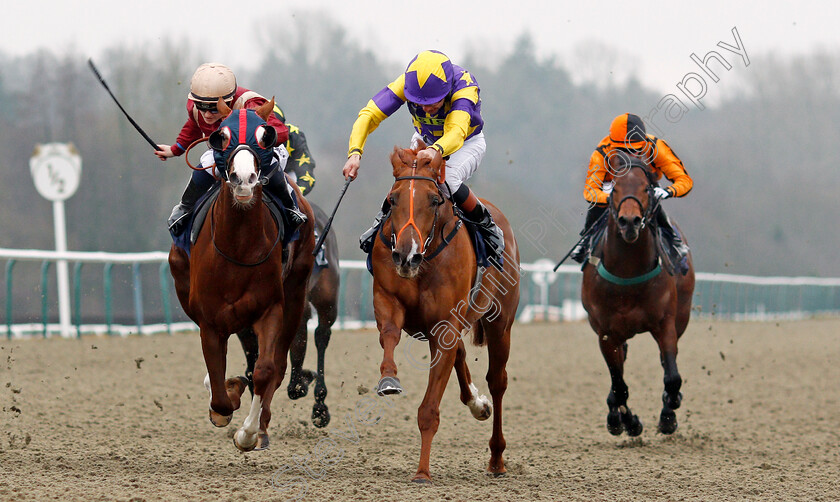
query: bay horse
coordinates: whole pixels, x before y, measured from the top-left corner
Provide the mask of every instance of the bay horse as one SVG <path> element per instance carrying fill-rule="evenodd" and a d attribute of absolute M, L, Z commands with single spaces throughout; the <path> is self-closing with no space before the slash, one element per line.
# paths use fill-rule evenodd
<path fill-rule="evenodd" d="M 454 366 L 459 381 L 461 402 L 468 406 L 476 419 L 485 420 L 493 415 L 493 429 L 489 444 L 491 454 L 487 472 L 499 476 L 506 472 L 502 454 L 506 445 L 502 430 L 502 401 L 507 385 L 506 365 L 510 348 L 510 333 L 519 300 L 519 250 L 509 222 L 497 207 L 483 200 L 505 235 L 506 254 L 502 268 L 481 268 L 482 276 L 477 278 L 478 267 L 470 235 L 439 187 L 445 162 L 438 154 L 432 161 L 415 157 L 426 146 L 421 143 L 416 149 L 395 148 L 390 158 L 395 180 L 388 197 L 392 209 L 381 226 L 371 254 L 374 312 L 384 354 L 380 367 L 381 378 L 376 391 L 381 395 L 402 393 L 393 354 L 403 329 L 413 337 L 428 341 L 431 358 L 426 392 L 418 411 L 418 425 L 421 435 L 421 448 L 419 464 L 413 482 L 430 483 L 430 459 L 432 440 L 439 426 L 439 405 Z M 489 354 L 489 368 L 486 376 L 493 404 L 473 385 L 466 361 L 466 352 L 462 335 L 472 330 L 475 345 L 487 345 Z"/>
<path fill-rule="evenodd" d="M 310 308 L 304 308 L 303 316 L 290 350 L 289 355 L 291 370 L 287 389 L 289 397 L 294 400 L 304 397 L 308 394 L 308 386 L 314 379 L 315 383 L 314 395 L 315 401 L 311 417 L 312 423 L 319 428 L 326 427 L 330 421 L 330 414 L 325 402 L 327 391 L 324 374 L 325 353 L 331 337 L 331 328 L 337 318 L 340 277 L 338 247 L 335 231 L 327 235 L 322 249 L 325 265 L 316 264 L 310 276 L 307 288 L 307 300 L 317 314 L 318 324 L 314 333 L 314 339 L 317 351 L 317 371 L 303 369 L 308 339 L 307 324 L 312 314 Z M 252 329 L 248 328 L 237 333 L 246 356 L 247 367 L 245 375 L 247 379 L 252 375 L 258 353 L 257 339 Z M 324 229 L 329 217 L 315 204 L 310 202 L 315 218 L 316 239 Z"/>
<path fill-rule="evenodd" d="M 675 410 L 679 408 L 682 398 L 680 391 L 682 380 L 676 364 L 678 340 L 688 326 L 695 280 L 692 258 L 688 257 L 689 271 L 684 275 L 666 273 L 661 266 L 657 243 L 656 212 L 660 209 L 652 188 L 658 185 L 648 165 L 636 157 L 621 154 L 610 157 L 615 183 L 609 198 L 607 224 L 604 236 L 593 251 L 592 256 L 583 269 L 581 298 L 592 328 L 598 336 L 600 349 L 609 369 L 612 384 L 608 398 L 607 430 L 615 436 L 625 431 L 631 436 L 641 435 L 643 424 L 627 405 L 629 393 L 623 375 L 628 340 L 638 333 L 649 332 L 658 344 L 664 375 L 663 407 L 660 414 L 658 429 L 662 434 L 671 434 L 678 428 Z"/>
<path fill-rule="evenodd" d="M 205 384 L 210 392 L 210 421 L 217 427 L 228 426 L 249 381 L 243 377 L 225 378 L 227 344 L 230 334 L 249 328 L 256 333 L 258 355 L 253 372 L 254 397 L 243 425 L 233 436 L 234 444 L 242 451 L 267 448 L 270 444 L 267 430 L 271 415 L 270 406 L 274 392 L 282 381 L 287 365 L 287 354 L 301 320 L 306 300 L 305 287 L 313 266 L 314 237 L 312 209 L 303 197 L 299 198 L 300 208 L 309 218 L 299 229 L 299 238 L 283 248 L 277 245 L 280 240 L 280 228 L 263 202 L 262 179 L 259 158 L 265 158 L 276 141 L 276 132 L 265 123 L 275 104 L 273 99 L 256 110 L 238 110 L 234 113 L 220 100 L 217 105 L 220 112 L 227 116 L 208 141 L 217 152 L 235 146 L 224 160 L 227 167 L 217 166 L 224 182 L 188 258 L 184 251 L 173 245 L 169 255 L 169 262 L 179 300 L 185 312 L 199 326 L 202 349 L 207 369 Z"/>

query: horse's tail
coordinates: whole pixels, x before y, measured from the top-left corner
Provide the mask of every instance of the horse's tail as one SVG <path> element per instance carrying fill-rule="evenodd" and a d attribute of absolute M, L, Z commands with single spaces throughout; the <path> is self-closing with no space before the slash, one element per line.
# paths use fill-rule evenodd
<path fill-rule="evenodd" d="M 482 322 L 483 321 L 479 320 L 474 323 L 472 330 L 473 334 L 473 344 L 477 346 L 484 346 L 487 342 L 484 327 Z"/>

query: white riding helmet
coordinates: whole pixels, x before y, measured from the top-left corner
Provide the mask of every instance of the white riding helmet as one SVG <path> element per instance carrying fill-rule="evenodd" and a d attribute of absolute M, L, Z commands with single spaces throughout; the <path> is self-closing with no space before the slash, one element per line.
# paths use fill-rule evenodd
<path fill-rule="evenodd" d="M 231 69 L 224 65 L 219 63 L 205 63 L 198 67 L 191 79 L 190 88 L 190 92 L 187 97 L 195 102 L 216 103 L 220 97 L 226 102 L 231 100 L 235 94 L 237 87 L 236 79 Z"/>

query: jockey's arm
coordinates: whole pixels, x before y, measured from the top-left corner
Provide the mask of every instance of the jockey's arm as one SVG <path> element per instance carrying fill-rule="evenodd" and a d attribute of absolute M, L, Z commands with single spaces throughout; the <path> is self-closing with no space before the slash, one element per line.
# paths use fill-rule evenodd
<path fill-rule="evenodd" d="M 402 74 L 376 94 L 359 113 L 357 118 L 353 125 L 349 140 L 348 159 L 343 170 L 344 177 L 355 177 L 360 165 L 360 160 L 367 138 L 378 126 L 382 121 L 392 114 L 405 103 L 404 88 L 404 74 Z"/>
<path fill-rule="evenodd" d="M 656 144 L 656 156 L 653 162 L 654 166 L 673 184 L 664 189 L 670 193 L 672 197 L 681 197 L 687 194 L 693 188 L 693 181 L 686 171 L 682 162 L 664 140 L 659 139 Z"/>
<path fill-rule="evenodd" d="M 590 203 L 600 205 L 604 205 L 608 203 L 609 194 L 603 191 L 604 184 L 608 174 L 605 165 L 605 158 L 597 149 L 591 156 L 583 193 L 585 200 Z"/>

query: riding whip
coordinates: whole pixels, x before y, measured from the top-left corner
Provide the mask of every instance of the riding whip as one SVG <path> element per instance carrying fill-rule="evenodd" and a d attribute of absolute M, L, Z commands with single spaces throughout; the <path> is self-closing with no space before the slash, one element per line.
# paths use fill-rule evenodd
<path fill-rule="evenodd" d="M 585 239 L 589 237 L 593 230 L 597 227 L 599 222 L 605 218 L 609 211 L 605 211 L 590 227 L 585 230 L 581 237 L 577 242 L 566 254 L 557 264 L 553 269 L 553 272 L 556 272 L 557 270 L 565 261 L 571 254 L 578 245 Z"/>
<path fill-rule="evenodd" d="M 132 118 L 123 107 L 112 92 L 90 57 L 88 61 L 89 66 L 99 81 L 132 125 L 155 150 L 162 151 L 162 150 L 142 129 Z"/>
<path fill-rule="evenodd" d="M 327 235 L 331 227 L 332 222 L 339 206 L 350 184 L 355 178 L 349 176 L 342 189 L 339 197 L 334 209 L 323 230 L 316 244 L 313 252 L 313 256 L 316 256 L 320 250 Z"/>

